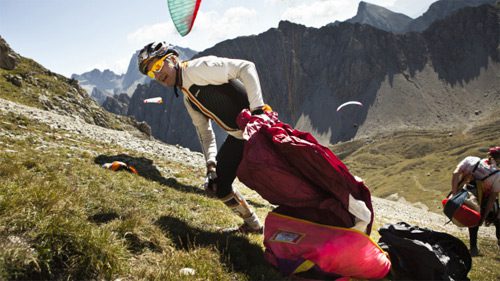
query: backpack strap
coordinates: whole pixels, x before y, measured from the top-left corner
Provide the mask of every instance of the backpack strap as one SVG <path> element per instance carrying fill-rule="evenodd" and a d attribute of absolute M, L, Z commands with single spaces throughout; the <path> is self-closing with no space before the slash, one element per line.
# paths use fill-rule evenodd
<path fill-rule="evenodd" d="M 472 169 L 472 174 L 475 172 L 479 165 L 481 161 L 480 159 L 474 166 L 473 171 Z"/>
<path fill-rule="evenodd" d="M 496 170 L 490 173 L 490 174 L 486 176 L 481 179 L 480 180 L 480 181 L 484 181 L 485 180 L 491 176 L 499 172 L 500 172 L 500 170 Z"/>

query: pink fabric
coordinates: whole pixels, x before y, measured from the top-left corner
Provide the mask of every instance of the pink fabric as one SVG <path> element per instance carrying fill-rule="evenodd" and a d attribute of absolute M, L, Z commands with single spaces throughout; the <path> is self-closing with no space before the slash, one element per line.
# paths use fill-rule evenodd
<path fill-rule="evenodd" d="M 364 279 L 382 279 L 387 275 L 391 267 L 391 262 L 385 253 L 366 235 L 358 231 L 322 225 L 296 219 L 270 212 L 265 221 L 264 243 L 266 250 L 266 259 L 279 268 L 282 272 L 291 273 L 305 260 L 311 261 L 323 272 L 337 274 L 343 276 Z M 290 269 L 288 265 L 294 265 Z M 289 238 L 286 242 L 284 238 Z"/>
<path fill-rule="evenodd" d="M 356 181 L 345 165 L 327 148 L 319 144 L 311 134 L 296 130 L 278 120 L 277 113 L 273 112 L 260 115 L 252 116 L 248 110 L 244 110 L 238 117 L 237 122 L 239 126 L 244 132 L 244 137 L 248 140 L 245 146 L 243 158 L 237 172 L 237 176 L 244 184 L 258 192 L 265 199 L 271 203 L 296 209 L 295 214 L 300 213 L 300 218 L 311 220 L 319 223 L 344 227 L 353 227 L 355 218 L 348 212 L 349 204 L 349 195 L 364 202 L 372 213 L 370 225 L 366 231 L 369 235 L 373 218 L 373 210 L 370 193 L 364 183 Z"/>

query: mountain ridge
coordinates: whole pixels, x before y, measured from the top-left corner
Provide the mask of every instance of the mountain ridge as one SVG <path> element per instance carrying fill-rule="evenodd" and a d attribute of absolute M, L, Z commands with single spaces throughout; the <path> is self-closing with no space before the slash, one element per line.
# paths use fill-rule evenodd
<path fill-rule="evenodd" d="M 467 123 L 479 121 L 484 118 L 483 109 L 497 104 L 500 87 L 496 74 L 499 66 L 498 43 L 498 9 L 490 6 L 482 6 L 463 9 L 445 19 L 437 21 L 422 33 L 393 34 L 370 26 L 344 22 L 336 26 L 326 26 L 318 29 L 285 21 L 280 22 L 278 26 L 258 35 L 246 36 L 221 42 L 197 55 L 216 55 L 253 61 L 257 66 L 265 100 L 279 113 L 280 119 L 298 129 L 310 132 L 324 144 L 364 137 L 393 130 L 437 128 L 445 129 L 467 126 Z M 195 133 L 187 129 L 181 139 L 173 130 L 192 127 L 186 111 L 178 109 L 179 104 L 174 101 L 166 106 L 165 111 L 175 111 L 176 121 L 172 123 L 165 117 L 160 118 L 146 113 L 139 101 L 133 99 L 128 112 L 140 120 L 154 123 L 153 135 L 193 149 L 200 149 Z M 140 97 L 145 98 L 165 95 L 169 100 L 174 91 L 160 87 L 141 88 Z M 347 100 L 360 100 L 365 106 L 360 109 L 347 108 L 338 113 L 333 110 Z M 218 144 L 225 136 L 218 134 Z"/>
<path fill-rule="evenodd" d="M 149 77 L 140 73 L 138 69 L 137 56 L 139 51 L 136 51 L 131 57 L 128 65 L 127 70 L 124 74 L 117 74 L 108 69 L 102 71 L 98 69 L 94 69 L 88 72 L 80 74 L 72 74 L 71 78 L 79 81 L 80 86 L 86 90 L 91 96 L 95 88 L 97 93 L 101 93 L 105 97 L 96 97 L 98 102 L 102 105 L 106 98 L 107 97 L 113 98 L 115 95 L 119 95 L 125 92 L 130 98 L 133 94 L 133 93 L 139 84 L 145 84 L 152 81 Z M 188 48 L 176 47 L 180 54 L 180 57 L 184 59 L 189 59 L 198 52 Z"/>
<path fill-rule="evenodd" d="M 350 23 L 366 24 L 382 30 L 399 34 L 410 32 L 422 32 L 430 26 L 434 22 L 445 18 L 457 11 L 466 7 L 475 7 L 487 4 L 494 6 L 497 0 L 440 0 L 433 3 L 424 14 L 414 19 L 403 14 L 394 12 L 389 9 L 373 4 L 361 1 L 358 6 L 357 14 L 353 17 L 344 21 Z M 336 21 L 326 26 L 336 26 L 340 24 L 340 21 Z"/>

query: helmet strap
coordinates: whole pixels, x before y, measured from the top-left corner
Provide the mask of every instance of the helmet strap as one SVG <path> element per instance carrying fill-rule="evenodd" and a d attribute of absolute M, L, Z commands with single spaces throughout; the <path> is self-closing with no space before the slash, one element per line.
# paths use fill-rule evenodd
<path fill-rule="evenodd" d="M 182 86 L 180 84 L 181 79 L 180 76 L 181 74 L 179 64 L 177 61 L 174 67 L 174 68 L 176 71 L 176 75 L 174 88 L 174 92 L 177 98 L 178 96 L 179 98 L 178 90 L 178 86 Z"/>

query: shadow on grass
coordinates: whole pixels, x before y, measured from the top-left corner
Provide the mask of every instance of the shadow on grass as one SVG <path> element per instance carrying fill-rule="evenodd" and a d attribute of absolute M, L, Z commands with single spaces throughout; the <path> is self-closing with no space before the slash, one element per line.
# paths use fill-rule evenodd
<path fill-rule="evenodd" d="M 227 267 L 233 270 L 247 275 L 249 280 L 276 280 L 285 279 L 277 272 L 271 266 L 264 258 L 264 253 L 262 248 L 258 245 L 251 243 L 246 237 L 241 234 L 236 234 L 220 232 L 212 232 L 204 230 L 191 226 L 187 223 L 174 217 L 162 216 L 155 223 L 175 244 L 176 248 L 188 251 L 195 247 L 211 246 L 216 247 L 221 254 L 221 262 L 227 265 Z"/>
<path fill-rule="evenodd" d="M 254 207 L 255 208 L 268 208 L 269 206 L 270 205 L 263 204 L 255 200 L 250 199 L 246 199 L 248 203 Z"/>
<path fill-rule="evenodd" d="M 199 194 L 206 194 L 203 190 L 197 187 L 183 184 L 178 182 L 175 178 L 164 178 L 156 167 L 153 163 L 153 160 L 147 158 L 141 157 L 133 157 L 126 154 L 119 154 L 117 155 L 99 155 L 94 159 L 94 163 L 101 165 L 101 166 L 106 163 L 110 163 L 116 161 L 120 161 L 125 163 L 130 166 L 133 166 L 137 171 L 139 175 L 149 180 L 157 182 L 161 184 L 175 189 L 181 191 L 185 192 L 189 192 Z"/>

